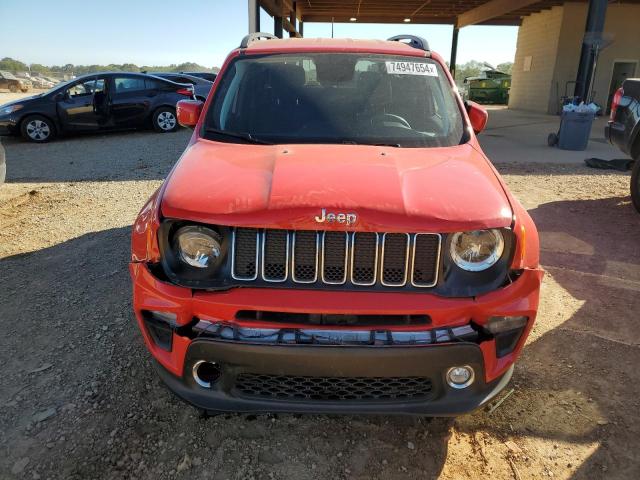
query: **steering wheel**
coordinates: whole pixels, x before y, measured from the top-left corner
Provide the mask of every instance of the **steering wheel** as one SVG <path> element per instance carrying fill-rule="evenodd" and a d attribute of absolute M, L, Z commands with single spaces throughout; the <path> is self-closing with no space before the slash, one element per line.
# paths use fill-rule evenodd
<path fill-rule="evenodd" d="M 404 127 L 402 128 L 412 129 L 411 125 L 407 120 L 402 117 L 398 115 L 387 113 L 383 113 L 375 115 L 371 119 L 371 124 L 373 125 L 377 123 L 382 123 L 387 122 L 395 124 Z"/>

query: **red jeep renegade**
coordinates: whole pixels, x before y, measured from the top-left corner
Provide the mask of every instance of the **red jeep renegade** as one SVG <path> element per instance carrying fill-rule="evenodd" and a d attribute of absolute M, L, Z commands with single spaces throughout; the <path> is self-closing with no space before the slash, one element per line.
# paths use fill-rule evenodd
<path fill-rule="evenodd" d="M 311 39 L 277 39 L 267 34 L 252 34 L 229 55 L 206 102 L 180 101 L 176 107 L 180 124 L 195 128 L 190 144 L 164 183 L 143 208 L 133 227 L 131 268 L 135 313 L 146 344 L 166 385 L 180 397 L 206 412 L 250 411 L 406 413 L 455 416 L 484 404 L 505 387 L 535 319 L 541 280 L 538 235 L 530 216 L 509 192 L 475 138 L 487 122 L 487 113 L 474 103 L 463 103 L 443 60 L 419 37 L 401 36 L 382 41 Z"/>

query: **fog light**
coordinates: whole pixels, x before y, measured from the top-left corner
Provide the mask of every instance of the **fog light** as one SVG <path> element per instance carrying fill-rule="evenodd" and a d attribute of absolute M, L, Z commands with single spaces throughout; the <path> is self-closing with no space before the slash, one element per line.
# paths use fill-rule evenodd
<path fill-rule="evenodd" d="M 458 367 L 453 367 L 448 370 L 446 376 L 447 382 L 452 388 L 459 389 L 463 389 L 469 386 L 473 383 L 475 377 L 474 370 L 469 366 L 456 366 Z"/>
<path fill-rule="evenodd" d="M 204 388 L 211 388 L 212 384 L 217 381 L 221 374 L 221 368 L 217 363 L 202 360 L 195 362 L 192 368 L 192 375 L 197 384 Z"/>

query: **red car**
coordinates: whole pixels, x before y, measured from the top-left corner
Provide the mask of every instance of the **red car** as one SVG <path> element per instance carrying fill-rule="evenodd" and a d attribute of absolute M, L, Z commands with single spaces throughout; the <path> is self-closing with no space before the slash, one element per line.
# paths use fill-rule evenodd
<path fill-rule="evenodd" d="M 442 59 L 419 37 L 401 36 L 385 41 L 317 39 L 277 39 L 265 34 L 250 35 L 229 55 L 206 103 L 185 99 L 176 106 L 179 123 L 195 129 L 190 143 L 168 178 L 143 208 L 133 226 L 131 265 L 135 315 L 162 380 L 180 397 L 204 411 L 409 413 L 432 415 L 458 415 L 483 405 L 505 387 L 535 319 L 542 276 L 537 231 L 529 215 L 510 193 L 475 138 L 488 121 L 486 111 L 471 102 L 464 104 Z"/>

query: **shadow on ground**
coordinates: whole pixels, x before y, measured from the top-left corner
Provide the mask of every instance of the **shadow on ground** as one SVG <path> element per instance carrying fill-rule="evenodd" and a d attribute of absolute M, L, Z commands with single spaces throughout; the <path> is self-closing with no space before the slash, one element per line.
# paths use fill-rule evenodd
<path fill-rule="evenodd" d="M 37 144 L 29 143 L 18 137 L 1 137 L 6 152 L 7 174 L 6 181 L 11 183 L 26 182 L 62 182 L 155 179 L 164 179 L 183 151 L 191 135 L 192 130 L 180 129 L 175 132 L 164 134 L 148 131 L 117 132 L 105 134 L 91 134 L 69 137 L 62 137 L 46 144 Z"/>
<path fill-rule="evenodd" d="M 640 466 L 636 453 L 639 446 L 640 422 L 637 413 L 640 395 L 640 334 L 636 326 L 637 314 L 640 310 L 640 219 L 627 198 L 607 198 L 595 200 L 550 202 L 530 211 L 541 235 L 541 261 L 547 271 L 534 339 L 525 349 L 512 382 L 517 391 L 508 405 L 496 413 L 493 428 L 528 437 L 533 436 L 571 445 L 549 446 L 549 452 L 536 452 L 535 456 L 546 457 L 549 465 L 576 469 L 571 478 L 605 478 L 616 479 L 639 478 Z M 486 427 L 483 418 L 471 418 L 461 420 L 469 431 Z M 583 452 L 594 451 L 585 458 L 580 458 L 580 444 Z"/>
<path fill-rule="evenodd" d="M 542 448 L 535 439 L 546 439 L 553 459 L 553 442 L 569 442 L 575 446 L 567 454 L 556 452 L 550 468 L 562 471 L 573 462 L 574 478 L 636 478 L 638 473 L 640 373 L 640 337 L 633 324 L 640 307 L 639 292 L 639 220 L 623 199 L 547 203 L 531 212 L 542 234 L 543 262 L 550 274 L 545 286 L 537 339 L 527 346 L 512 383 L 517 392 L 490 417 L 484 410 L 457 420 L 383 417 L 295 415 L 233 415 L 201 419 L 194 410 L 173 398 L 157 381 L 132 317 L 128 273 L 129 227 L 90 233 L 46 249 L 0 259 L 0 300 L 3 316 L 0 355 L 4 374 L 0 378 L 1 471 L 10 471 L 19 459 L 29 458 L 26 471 L 53 478 L 163 478 L 180 472 L 183 478 L 261 478 L 272 472 L 277 478 L 434 478 L 441 474 L 449 455 L 452 427 L 464 433 L 483 431 L 500 440 L 515 435 L 532 448 Z M 584 457 L 580 445 L 600 444 L 593 454 Z M 529 450 L 530 457 L 546 458 L 547 452 Z M 551 292 L 551 281 L 560 284 L 564 293 Z M 575 302 L 575 310 L 566 310 L 567 301 Z M 464 459 L 454 457 L 451 463 L 464 464 Z M 505 451 L 501 443 L 493 445 L 496 451 Z"/>

